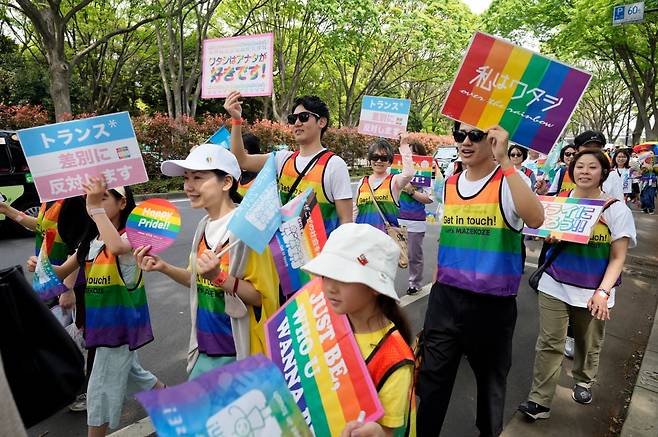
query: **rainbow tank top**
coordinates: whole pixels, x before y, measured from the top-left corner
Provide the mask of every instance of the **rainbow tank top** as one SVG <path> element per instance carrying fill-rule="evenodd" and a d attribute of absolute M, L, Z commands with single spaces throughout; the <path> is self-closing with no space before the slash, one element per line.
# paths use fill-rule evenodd
<path fill-rule="evenodd" d="M 327 151 L 319 158 L 298 184 L 291 198 L 291 199 L 300 194 L 310 187 L 315 191 L 317 201 L 321 210 L 327 236 L 339 225 L 339 220 L 334 202 L 329 201 L 326 195 L 324 181 L 325 170 L 329 160 L 335 153 Z M 281 201 L 284 204 L 292 186 L 296 180 L 299 174 L 295 166 L 295 161 L 300 151 L 295 151 L 284 163 L 278 182 Z"/>
<path fill-rule="evenodd" d="M 569 174 L 567 166 L 562 167 L 558 186 L 558 194 L 565 193 L 570 193 L 576 186 Z"/>
<path fill-rule="evenodd" d="M 236 356 L 235 344 L 233 338 L 230 318 L 225 312 L 224 290 L 197 273 L 196 281 L 198 302 L 197 309 L 196 330 L 199 352 L 212 356 Z M 227 251 L 222 257 L 220 263 L 220 270 L 228 273 L 229 267 L 229 255 Z M 204 235 L 199 244 L 197 253 L 198 257 L 209 248 Z"/>
<path fill-rule="evenodd" d="M 86 269 L 85 310 L 86 310 L 85 338 L 86 348 L 101 347 L 116 347 L 127 344 L 130 350 L 134 350 L 148 343 L 153 340 L 150 317 L 142 274 L 139 270 L 139 277 L 134 288 L 128 288 L 119 269 L 117 257 L 112 254 L 104 246 L 94 260 L 86 261 Z"/>
<path fill-rule="evenodd" d="M 244 184 L 240 182 L 238 186 L 237 192 L 243 197 L 245 196 L 248 190 L 254 182 L 255 178 L 250 181 Z"/>
<path fill-rule="evenodd" d="M 35 254 L 38 256 L 42 246 L 46 233 L 54 234 L 52 241 L 48 241 L 47 247 L 49 260 L 52 265 L 61 265 L 67 258 L 69 254 L 69 248 L 63 241 L 57 229 L 59 216 L 64 202 L 64 200 L 58 200 L 50 205 L 42 202 L 37 219 L 35 234 Z"/>
<path fill-rule="evenodd" d="M 522 272 L 522 260 L 521 256 L 522 234 L 508 224 L 502 212 L 501 197 L 503 171 L 499 166 L 490 179 L 478 193 L 466 199 L 459 194 L 457 186 L 459 178 L 465 173 L 451 176 L 446 182 L 444 214 L 438 254 L 438 282 L 477 293 L 498 296 L 513 296 L 517 294 Z"/>
<path fill-rule="evenodd" d="M 401 191 L 399 201 L 400 206 L 399 209 L 399 219 L 403 220 L 418 221 L 425 221 L 426 219 L 425 204 L 421 203 L 416 200 L 409 194 L 405 191 Z"/>
<path fill-rule="evenodd" d="M 399 205 L 395 202 L 392 192 L 392 185 L 393 175 L 389 174 L 380 184 L 379 186 L 370 190 L 369 177 L 365 176 L 362 180 L 357 193 L 356 202 L 358 213 L 354 223 L 369 224 L 385 232 L 386 227 L 381 215 L 377 207 L 378 204 L 382 212 L 388 223 L 394 226 L 398 226 Z M 374 194 L 377 204 L 373 201 L 372 192 Z"/>
<path fill-rule="evenodd" d="M 556 281 L 564 284 L 594 290 L 599 287 L 607 269 L 611 248 L 611 233 L 602 215 L 593 229 L 592 235 L 587 245 L 567 242 L 562 242 L 565 246 L 556 258 L 545 271 Z M 613 199 L 604 205 L 604 211 L 617 200 Z M 554 249 L 552 246 L 547 252 L 546 257 L 548 258 Z M 614 285 L 618 286 L 621 282 L 621 274 Z M 571 192 L 566 192 L 560 197 L 568 197 Z"/>

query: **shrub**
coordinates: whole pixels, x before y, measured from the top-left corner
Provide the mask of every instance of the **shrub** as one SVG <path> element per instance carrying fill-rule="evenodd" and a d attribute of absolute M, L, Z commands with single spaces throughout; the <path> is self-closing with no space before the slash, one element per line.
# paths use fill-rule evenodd
<path fill-rule="evenodd" d="M 12 106 L 8 105 L 0 104 L 0 128 L 14 130 L 22 129 L 47 124 L 51 122 L 51 118 L 45 109 L 39 105 L 32 105 L 28 104 L 24 105 L 16 105 Z"/>

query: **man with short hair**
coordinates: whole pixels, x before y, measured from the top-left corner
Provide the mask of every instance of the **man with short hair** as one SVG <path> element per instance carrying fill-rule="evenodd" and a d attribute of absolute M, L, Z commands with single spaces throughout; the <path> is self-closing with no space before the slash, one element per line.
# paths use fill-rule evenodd
<path fill-rule="evenodd" d="M 580 151 L 585 149 L 594 148 L 604 151 L 607 142 L 604 134 L 598 131 L 589 130 L 579 134 L 574 140 L 574 144 L 577 150 Z M 603 184 L 602 189 L 605 193 L 623 202 L 624 202 L 623 181 L 620 174 L 616 171 L 611 171 Z"/>
<path fill-rule="evenodd" d="M 517 171 L 507 155 L 509 133 L 497 125 L 485 132 L 456 122 L 453 135 L 459 146 L 459 153 L 466 169 L 446 180 L 444 194 L 444 212 L 439 245 L 437 279 L 431 290 L 424 323 L 422 357 L 417 389 L 420 400 L 417 419 L 419 437 L 439 436 L 462 355 L 466 355 L 477 380 L 477 425 L 481 436 L 498 436 L 502 431 L 506 381 L 511 364 L 512 338 L 517 316 L 516 297 L 522 274 L 521 246 L 523 222 L 534 228 L 541 226 L 544 219 L 544 210 L 536 195 L 531 191 L 526 176 Z"/>
<path fill-rule="evenodd" d="M 348 169 L 344 160 L 323 146 L 321 140 L 329 124 L 329 110 L 326 104 L 316 96 L 303 96 L 296 99 L 293 105 L 293 111 L 288 117 L 288 124 L 291 125 L 295 141 L 299 147 L 299 151 L 277 151 L 275 157 L 281 201 L 284 204 L 310 187 L 314 189 L 322 214 L 327 236 L 341 224 L 352 222 L 352 191 Z M 233 92 L 227 96 L 224 107 L 232 117 L 231 149 L 244 171 L 259 172 L 269 157 L 269 154 L 246 154 L 242 140 L 242 120 L 241 93 Z"/>

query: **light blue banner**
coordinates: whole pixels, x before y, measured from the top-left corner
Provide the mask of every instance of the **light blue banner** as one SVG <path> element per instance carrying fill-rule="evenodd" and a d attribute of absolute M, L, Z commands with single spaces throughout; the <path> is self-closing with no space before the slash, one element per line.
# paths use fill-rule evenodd
<path fill-rule="evenodd" d="M 221 127 L 218 131 L 213 134 L 207 141 L 209 143 L 221 146 L 228 150 L 232 149 L 231 148 L 230 143 L 230 133 L 225 127 Z"/>
<path fill-rule="evenodd" d="M 364 96 L 362 104 L 362 109 L 373 111 L 391 113 L 404 115 L 408 115 L 410 111 L 410 105 L 411 103 L 409 99 L 402 99 L 382 97 L 372 96 Z"/>

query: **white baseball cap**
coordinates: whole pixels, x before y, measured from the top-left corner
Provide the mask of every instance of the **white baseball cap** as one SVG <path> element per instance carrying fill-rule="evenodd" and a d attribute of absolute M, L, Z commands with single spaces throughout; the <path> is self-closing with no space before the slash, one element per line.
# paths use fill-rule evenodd
<path fill-rule="evenodd" d="M 241 173 L 240 167 L 236 158 L 231 152 L 220 146 L 213 144 L 201 144 L 194 148 L 184 160 L 168 160 L 161 163 L 161 172 L 167 176 L 182 176 L 185 170 L 201 171 L 208 170 L 221 170 L 232 176 L 236 181 L 240 179 Z"/>
<path fill-rule="evenodd" d="M 399 301 L 395 288 L 394 281 L 397 271 L 400 249 L 393 239 L 385 233 L 369 224 L 363 224 L 347 223 L 340 226 L 333 231 L 327 240 L 324 247 L 318 256 L 303 266 L 302 269 L 314 275 L 326 277 L 343 282 L 365 284 L 379 293 Z"/>

